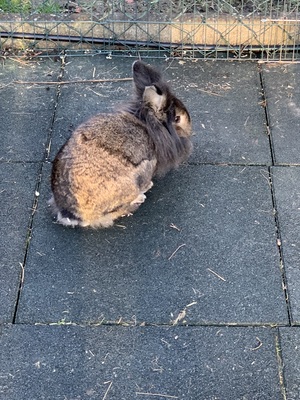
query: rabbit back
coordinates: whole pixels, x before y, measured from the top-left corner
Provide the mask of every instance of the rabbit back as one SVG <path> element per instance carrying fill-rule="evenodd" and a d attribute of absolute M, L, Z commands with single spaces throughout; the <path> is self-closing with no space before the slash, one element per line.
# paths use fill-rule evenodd
<path fill-rule="evenodd" d="M 78 128 L 58 153 L 53 163 L 52 178 L 51 183 L 53 195 L 51 202 L 52 206 L 57 213 L 58 221 L 66 225 L 76 225 L 98 227 L 106 227 L 112 225 L 114 220 L 121 216 L 127 215 L 135 211 L 145 199 L 144 193 L 152 187 L 152 179 L 156 165 L 156 159 L 145 127 L 131 115 L 121 114 L 101 114 L 94 117 Z"/>

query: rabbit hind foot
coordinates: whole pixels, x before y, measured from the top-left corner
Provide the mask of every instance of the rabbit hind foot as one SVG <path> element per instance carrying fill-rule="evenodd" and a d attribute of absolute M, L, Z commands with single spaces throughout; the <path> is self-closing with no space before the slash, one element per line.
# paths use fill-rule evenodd
<path fill-rule="evenodd" d="M 145 202 L 146 197 L 144 193 L 140 193 L 127 207 L 126 212 L 125 212 L 121 215 L 122 217 L 127 216 L 131 216 L 133 212 L 134 212 L 139 208 L 141 204 Z"/>
<path fill-rule="evenodd" d="M 63 210 L 57 212 L 57 217 L 56 215 L 57 222 L 65 226 L 69 226 L 74 227 L 80 225 L 82 221 L 72 214 L 72 213 L 65 210 Z"/>
<path fill-rule="evenodd" d="M 54 196 L 52 196 L 48 202 L 48 206 L 51 207 L 52 211 L 56 218 L 57 223 L 61 224 L 65 226 L 70 226 L 74 227 L 78 225 L 80 225 L 81 220 L 79 219 L 72 213 L 67 210 L 63 209 L 59 209 L 55 201 Z"/>

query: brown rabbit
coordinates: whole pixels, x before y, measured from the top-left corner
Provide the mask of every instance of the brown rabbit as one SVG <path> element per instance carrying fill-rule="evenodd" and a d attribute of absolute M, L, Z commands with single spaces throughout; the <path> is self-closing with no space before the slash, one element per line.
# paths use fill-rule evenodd
<path fill-rule="evenodd" d="M 161 176 L 187 159 L 192 149 L 192 145 L 189 137 L 191 133 L 191 123 L 189 114 L 183 103 L 176 98 L 157 70 L 141 61 L 135 61 L 132 68 L 135 91 L 134 99 L 120 111 L 112 114 L 98 114 L 79 126 L 57 154 L 53 164 L 51 183 L 53 195 L 49 203 L 56 213 L 58 222 L 64 225 L 75 226 L 107 227 L 112 225 L 114 220 L 122 216 L 131 215 L 146 198 L 145 194 L 153 185 L 152 178 L 156 175 Z"/>

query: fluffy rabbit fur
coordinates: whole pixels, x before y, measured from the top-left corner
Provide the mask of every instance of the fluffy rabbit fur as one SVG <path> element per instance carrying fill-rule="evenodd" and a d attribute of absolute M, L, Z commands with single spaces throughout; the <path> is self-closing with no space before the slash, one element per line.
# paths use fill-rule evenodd
<path fill-rule="evenodd" d="M 161 176 L 187 159 L 192 149 L 190 138 L 191 132 L 191 123 L 189 114 L 185 106 L 172 92 L 157 70 L 141 61 L 135 61 L 132 66 L 135 95 L 132 101 L 120 111 L 112 114 L 98 114 L 79 126 L 57 154 L 53 164 L 51 183 L 53 196 L 49 202 L 57 217 L 57 221 L 63 225 L 76 226 L 107 227 L 112 225 L 115 219 L 133 213 L 146 198 L 145 194 L 153 185 L 152 178 L 156 175 Z"/>

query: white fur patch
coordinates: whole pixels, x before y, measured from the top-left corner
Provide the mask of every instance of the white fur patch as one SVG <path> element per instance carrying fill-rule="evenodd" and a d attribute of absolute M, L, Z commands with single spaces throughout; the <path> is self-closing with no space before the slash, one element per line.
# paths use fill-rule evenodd
<path fill-rule="evenodd" d="M 70 226 L 74 227 L 80 224 L 80 221 L 78 220 L 68 218 L 64 217 L 62 217 L 61 212 L 58 212 L 57 215 L 57 222 L 65 226 Z"/>

